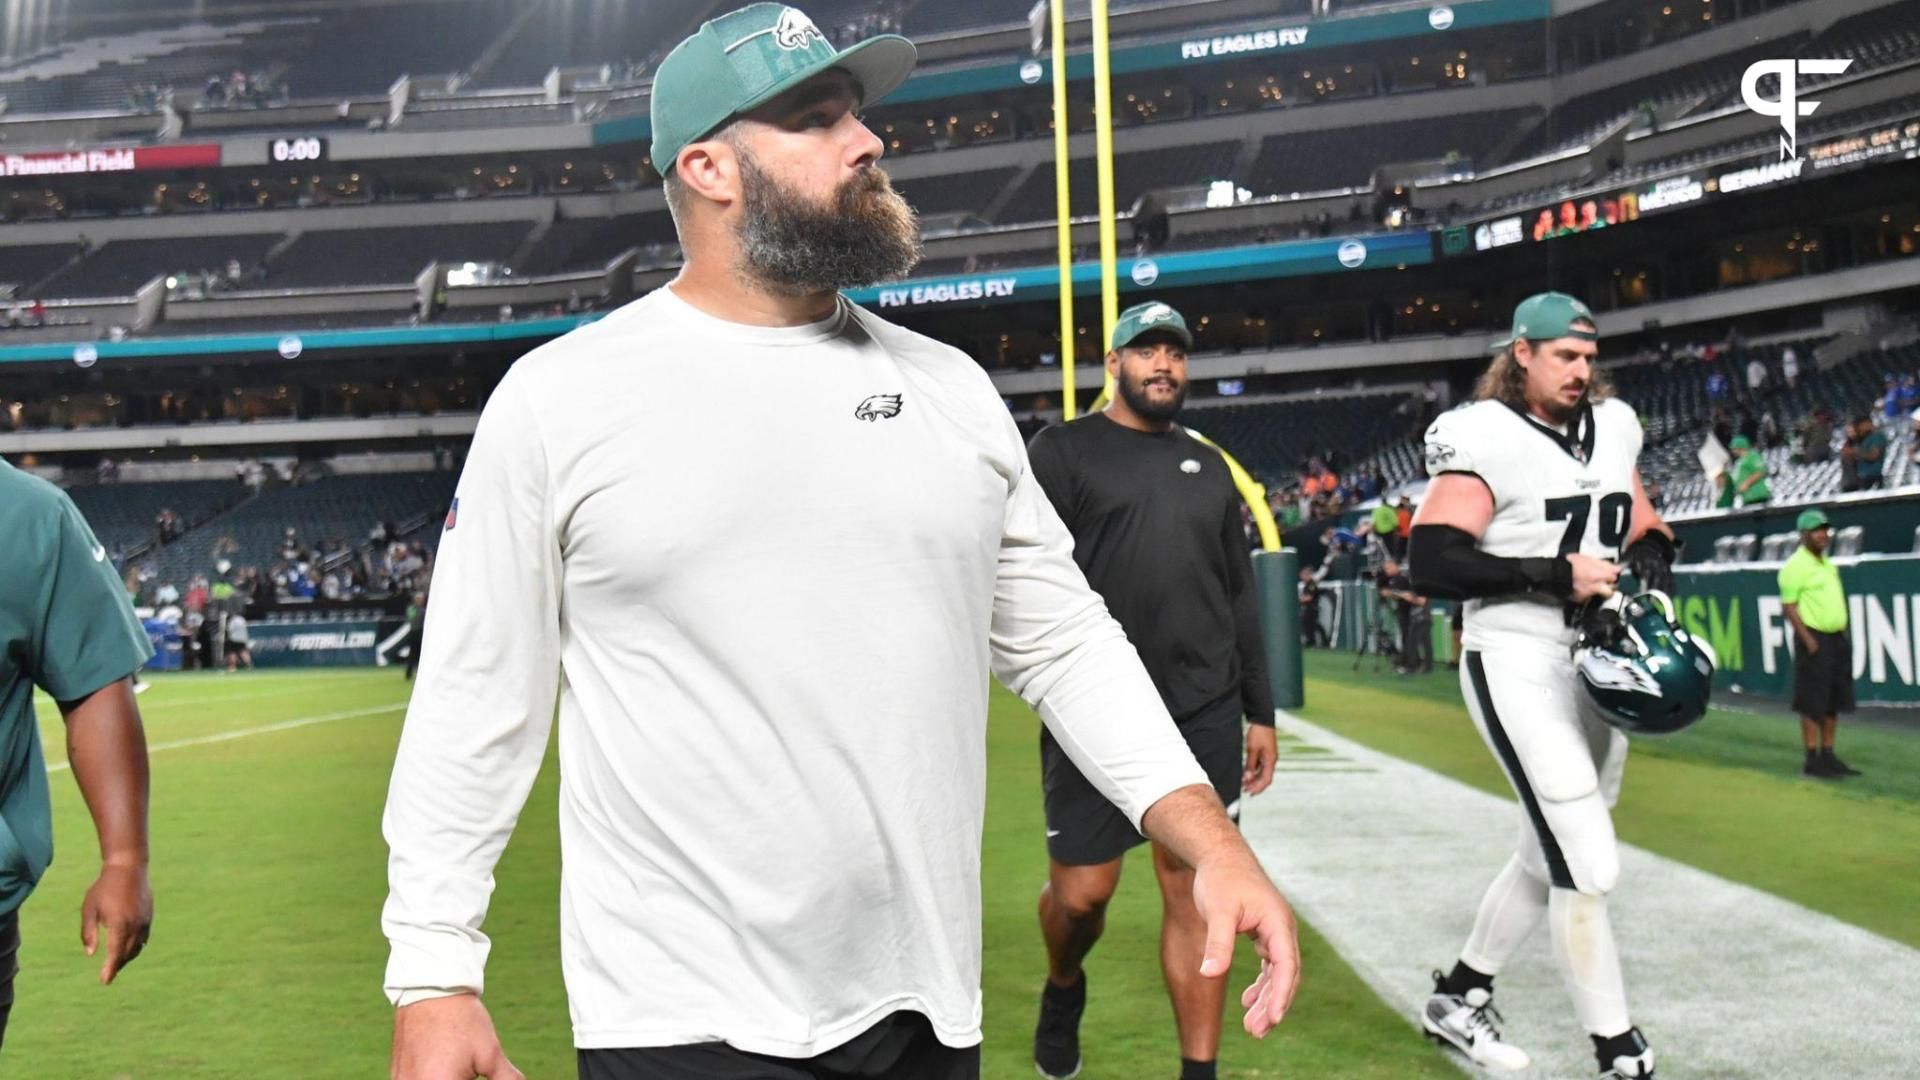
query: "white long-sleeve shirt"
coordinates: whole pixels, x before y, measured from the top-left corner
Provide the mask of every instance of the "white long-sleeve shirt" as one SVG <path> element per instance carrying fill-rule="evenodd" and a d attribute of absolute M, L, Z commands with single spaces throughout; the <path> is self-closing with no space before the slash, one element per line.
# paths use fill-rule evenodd
<path fill-rule="evenodd" d="M 900 1008 L 925 1012 L 943 1042 L 962 1047 L 980 1040 L 980 875 L 988 669 L 1033 705 L 1078 765 L 1135 822 L 1163 794 L 1206 780 L 1162 706 L 1136 654 L 1070 557 L 1072 541 L 1030 472 L 1017 430 L 987 376 L 968 356 L 843 302 L 828 321 L 796 328 L 743 327 L 701 313 L 664 288 L 533 352 L 512 367 L 483 412 L 440 548 L 422 662 L 396 759 L 383 828 L 390 847 L 386 991 L 396 1004 L 482 987 L 491 875 L 542 761 L 558 695 L 563 963 L 577 1047 L 640 1047 L 718 1040 L 755 1052 L 802 1058 L 827 1051 Z"/>

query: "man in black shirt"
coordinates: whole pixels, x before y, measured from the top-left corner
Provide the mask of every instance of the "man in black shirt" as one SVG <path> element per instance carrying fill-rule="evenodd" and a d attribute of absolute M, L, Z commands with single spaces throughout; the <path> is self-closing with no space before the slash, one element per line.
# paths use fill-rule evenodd
<path fill-rule="evenodd" d="M 1274 711 L 1238 494 L 1222 455 L 1172 422 L 1184 402 L 1190 332 L 1180 314 L 1166 304 L 1147 303 L 1126 310 L 1116 325 L 1106 362 L 1118 395 L 1103 412 L 1039 432 L 1028 449 L 1033 473 L 1075 539 L 1074 558 L 1138 651 L 1161 697 L 1235 820 L 1241 793 L 1259 794 L 1271 781 L 1276 754 Z M 1040 737 L 1051 878 L 1040 899 L 1040 919 L 1050 958 L 1033 1053 L 1042 1076 L 1067 1077 L 1079 1069 L 1078 1025 L 1086 994 L 1082 961 L 1102 932 L 1104 911 L 1117 885 L 1123 854 L 1144 839 L 1076 768 L 1044 728 Z M 1193 869 L 1156 843 L 1153 863 L 1165 903 L 1162 957 L 1180 1038 L 1184 1080 L 1213 1080 L 1226 980 L 1202 977 L 1185 959 L 1204 944 L 1205 927 L 1193 905 Z"/>
<path fill-rule="evenodd" d="M 1320 622 L 1320 587 L 1311 569 L 1302 569 L 1299 576 L 1298 595 L 1300 607 L 1300 620 L 1304 647 L 1330 647 L 1330 640 Z"/>
<path fill-rule="evenodd" d="M 1402 674 L 1431 672 L 1432 668 L 1431 617 L 1428 599 L 1415 592 L 1409 577 L 1398 563 L 1388 559 L 1384 566 L 1384 573 L 1380 580 L 1381 596 L 1395 605 L 1400 635 L 1400 654 L 1395 668 Z"/>

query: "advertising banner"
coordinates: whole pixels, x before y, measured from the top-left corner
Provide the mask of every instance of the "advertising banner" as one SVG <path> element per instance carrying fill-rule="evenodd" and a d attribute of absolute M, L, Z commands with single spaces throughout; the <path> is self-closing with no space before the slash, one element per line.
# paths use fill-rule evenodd
<path fill-rule="evenodd" d="M 220 144 L 198 144 L 151 147 L 100 148 L 68 151 L 35 151 L 0 154 L 0 174 L 9 177 L 29 177 L 217 167 L 221 162 Z"/>
<path fill-rule="evenodd" d="M 405 628 L 402 619 L 389 619 L 328 622 L 256 623 L 250 627 L 250 650 L 257 667 L 373 666 L 382 662 L 382 646 Z"/>
<path fill-rule="evenodd" d="M 1784 613 L 1777 585 L 1778 563 L 1677 568 L 1677 615 L 1687 630 L 1709 642 L 1720 659 L 1715 688 L 1785 699 L 1791 695 L 1794 632 Z M 1920 706 L 1920 582 L 1920 556 L 1862 556 L 1837 558 L 1848 602 L 1856 696 L 1860 703 Z"/>

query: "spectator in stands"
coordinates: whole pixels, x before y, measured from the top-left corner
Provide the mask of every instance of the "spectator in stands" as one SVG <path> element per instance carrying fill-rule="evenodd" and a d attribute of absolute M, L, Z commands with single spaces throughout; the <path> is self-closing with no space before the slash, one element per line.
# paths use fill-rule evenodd
<path fill-rule="evenodd" d="M 184 598 L 184 606 L 191 615 L 205 612 L 209 597 L 209 586 L 205 575 L 197 575 L 190 580 Z"/>
<path fill-rule="evenodd" d="M 1748 360 L 1746 373 L 1748 398 L 1755 403 L 1764 396 L 1768 385 L 1768 369 L 1764 360 L 1757 352 Z"/>
<path fill-rule="evenodd" d="M 1910 458 L 1916 465 L 1920 465 L 1920 408 L 1916 408 L 1910 416 L 1911 431 L 1909 440 L 1910 444 L 1909 454 Z"/>
<path fill-rule="evenodd" d="M 1783 349 L 1780 363 L 1782 379 L 1786 388 L 1791 391 L 1796 388 L 1800 370 L 1798 354 L 1790 343 Z"/>
<path fill-rule="evenodd" d="M 1770 499 L 1770 489 L 1768 485 L 1768 470 L 1763 456 L 1746 436 L 1742 435 L 1734 437 L 1729 448 L 1735 457 L 1732 467 L 1732 484 L 1741 506 L 1765 505 Z"/>
<path fill-rule="evenodd" d="M 1907 374 L 1900 382 L 1896 397 L 1898 414 L 1910 413 L 1916 406 L 1920 406 L 1920 379 L 1913 374 Z"/>
<path fill-rule="evenodd" d="M 1412 519 L 1414 515 L 1415 508 L 1409 495 L 1401 494 L 1396 507 L 1396 515 L 1397 519 L 1396 532 L 1400 539 L 1401 550 L 1406 550 L 1406 545 L 1410 537 Z"/>
<path fill-rule="evenodd" d="M 1835 756 L 1833 748 L 1838 713 L 1854 710 L 1854 679 L 1848 623 L 1848 608 L 1838 569 L 1829 556 L 1831 533 L 1829 520 L 1820 509 L 1802 511 L 1796 523 L 1802 545 L 1778 572 L 1779 596 L 1795 637 L 1792 707 L 1801 719 L 1805 752 L 1804 775 L 1834 780 L 1860 774 Z"/>
<path fill-rule="evenodd" d="M 1832 454 L 1833 426 L 1831 415 L 1823 408 L 1816 408 L 1797 426 L 1798 446 L 1794 459 L 1798 463 L 1814 464 L 1829 460 Z"/>
<path fill-rule="evenodd" d="M 1320 599 L 1321 593 L 1320 587 L 1312 569 L 1304 568 L 1300 571 L 1298 593 L 1302 639 L 1305 647 L 1331 647 L 1327 630 L 1321 625 Z"/>
<path fill-rule="evenodd" d="M 1712 410 L 1711 419 L 1711 431 L 1715 439 L 1724 447 L 1730 446 L 1734 434 L 1730 420 L 1724 408 L 1716 407 Z"/>
<path fill-rule="evenodd" d="M 1769 450 L 1777 449 L 1785 445 L 1786 441 L 1774 413 L 1770 410 L 1761 414 L 1758 427 L 1758 444 Z"/>
<path fill-rule="evenodd" d="M 1842 492 L 1876 490 L 1882 488 L 1884 480 L 1885 455 L 1889 438 L 1875 425 L 1871 415 L 1861 414 L 1855 418 L 1848 432 L 1847 442 L 1842 451 Z"/>
<path fill-rule="evenodd" d="M 1907 410 L 1900 408 L 1900 380 L 1894 375 L 1890 373 L 1884 376 L 1884 390 L 1881 402 L 1884 420 L 1888 422 L 1894 421 Z"/>
<path fill-rule="evenodd" d="M 1717 403 L 1727 400 L 1730 388 L 1730 381 L 1725 372 L 1716 369 L 1710 371 L 1706 380 L 1706 392 L 1709 400 Z"/>

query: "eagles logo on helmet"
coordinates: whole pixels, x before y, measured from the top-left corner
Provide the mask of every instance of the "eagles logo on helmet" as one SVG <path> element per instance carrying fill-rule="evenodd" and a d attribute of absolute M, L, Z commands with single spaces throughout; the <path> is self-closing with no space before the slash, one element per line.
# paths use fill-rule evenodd
<path fill-rule="evenodd" d="M 1674 624 L 1673 604 L 1664 592 L 1650 591 L 1635 595 L 1618 595 L 1590 613 L 1583 622 L 1573 652 L 1578 678 L 1590 704 L 1607 723 L 1632 735 L 1663 735 L 1681 731 L 1705 715 L 1717 658 L 1708 644 Z"/>

